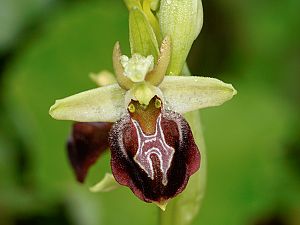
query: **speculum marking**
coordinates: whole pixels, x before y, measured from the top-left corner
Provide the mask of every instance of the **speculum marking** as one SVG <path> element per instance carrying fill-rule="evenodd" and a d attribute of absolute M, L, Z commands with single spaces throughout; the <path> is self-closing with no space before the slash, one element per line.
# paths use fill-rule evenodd
<path fill-rule="evenodd" d="M 151 158 L 152 153 L 157 156 L 160 162 L 160 169 L 163 176 L 162 180 L 162 184 L 166 186 L 168 182 L 167 175 L 168 169 L 170 168 L 173 157 L 175 150 L 166 143 L 163 131 L 161 125 L 161 115 L 159 115 L 156 121 L 156 132 L 152 135 L 146 135 L 137 121 L 133 119 L 131 119 L 136 129 L 138 138 L 138 148 L 137 152 L 134 157 L 135 162 L 143 169 L 152 180 L 154 180 L 154 170 Z"/>

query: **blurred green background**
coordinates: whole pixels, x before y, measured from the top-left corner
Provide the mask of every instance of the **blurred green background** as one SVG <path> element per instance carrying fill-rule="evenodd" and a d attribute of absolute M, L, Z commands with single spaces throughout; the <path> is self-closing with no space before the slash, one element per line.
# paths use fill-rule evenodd
<path fill-rule="evenodd" d="M 0 225 L 52 224 L 75 225 L 144 225 L 157 224 L 157 207 L 139 201 L 126 187 L 109 193 L 95 194 L 89 192 L 87 188 L 99 180 L 109 168 L 109 153 L 91 169 L 85 186 L 76 183 L 66 155 L 65 144 L 70 128 L 70 122 L 54 121 L 47 113 L 54 100 L 94 87 L 87 75 L 91 72 L 98 72 L 103 69 L 112 70 L 111 54 L 113 45 L 118 39 L 128 54 L 128 13 L 122 1 L 86 0 L 0 0 Z M 239 94 L 221 107 L 202 110 L 202 117 L 208 157 L 208 181 L 207 192 L 200 213 L 192 225 L 300 225 L 300 35 L 299 0 L 232 1 L 204 0 L 204 26 L 189 55 L 188 62 L 193 74 L 216 77 L 234 85 Z"/>

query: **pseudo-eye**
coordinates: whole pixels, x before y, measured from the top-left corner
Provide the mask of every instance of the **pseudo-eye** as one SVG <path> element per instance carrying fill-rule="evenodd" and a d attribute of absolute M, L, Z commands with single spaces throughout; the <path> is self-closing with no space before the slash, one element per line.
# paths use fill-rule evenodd
<path fill-rule="evenodd" d="M 169 199 L 174 197 L 185 189 L 190 176 L 200 168 L 200 153 L 195 143 L 190 127 L 181 114 L 202 108 L 220 105 L 233 97 L 237 93 L 232 86 L 214 78 L 190 76 L 164 76 L 169 65 L 171 48 L 170 38 L 166 37 L 162 43 L 158 59 L 155 63 L 152 55 L 145 57 L 134 53 L 130 59 L 121 53 L 120 46 L 116 44 L 113 53 L 113 62 L 115 73 L 116 83 L 107 85 L 71 96 L 57 101 L 50 109 L 50 115 L 55 119 L 79 121 L 74 126 L 68 145 L 68 151 L 70 160 L 78 180 L 82 183 L 89 168 L 98 158 L 108 146 L 111 152 L 111 166 L 114 179 L 121 185 L 128 186 L 137 197 L 146 202 L 153 202 L 160 206 L 166 204 Z M 105 74 L 100 78 L 107 78 Z"/>

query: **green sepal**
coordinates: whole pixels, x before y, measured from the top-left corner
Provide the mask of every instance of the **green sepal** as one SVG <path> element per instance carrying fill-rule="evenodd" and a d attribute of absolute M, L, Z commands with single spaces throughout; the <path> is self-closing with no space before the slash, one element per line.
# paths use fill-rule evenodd
<path fill-rule="evenodd" d="M 162 83 L 161 83 L 159 87 L 163 94 L 166 101 L 166 107 L 171 110 L 182 114 L 188 112 L 200 109 L 209 107 L 218 106 L 229 100 L 237 93 L 231 84 L 227 84 L 217 79 L 213 78 L 206 77 L 188 76 L 166 76 Z"/>
<path fill-rule="evenodd" d="M 81 122 L 114 122 L 118 120 L 122 115 L 125 111 L 124 103 L 125 97 L 125 90 L 121 88 L 117 83 L 110 85 L 82 92 L 56 101 L 54 105 L 50 107 L 49 114 L 54 118 L 60 120 L 71 120 Z"/>

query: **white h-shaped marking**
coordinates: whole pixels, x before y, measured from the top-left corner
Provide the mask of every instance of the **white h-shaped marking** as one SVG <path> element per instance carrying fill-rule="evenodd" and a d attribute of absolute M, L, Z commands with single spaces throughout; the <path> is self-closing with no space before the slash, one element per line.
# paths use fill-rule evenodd
<path fill-rule="evenodd" d="M 166 143 L 164 135 L 162 130 L 161 123 L 161 115 L 159 115 L 156 122 L 156 132 L 152 135 L 145 135 L 142 129 L 137 121 L 133 119 L 131 119 L 136 129 L 138 138 L 138 148 L 137 152 L 134 157 L 135 162 L 145 171 L 152 180 L 154 180 L 154 171 L 151 158 L 150 158 L 152 154 L 156 155 L 160 162 L 160 169 L 163 175 L 162 184 L 166 186 L 168 182 L 167 176 L 167 172 L 171 164 L 172 160 L 175 150 Z"/>

